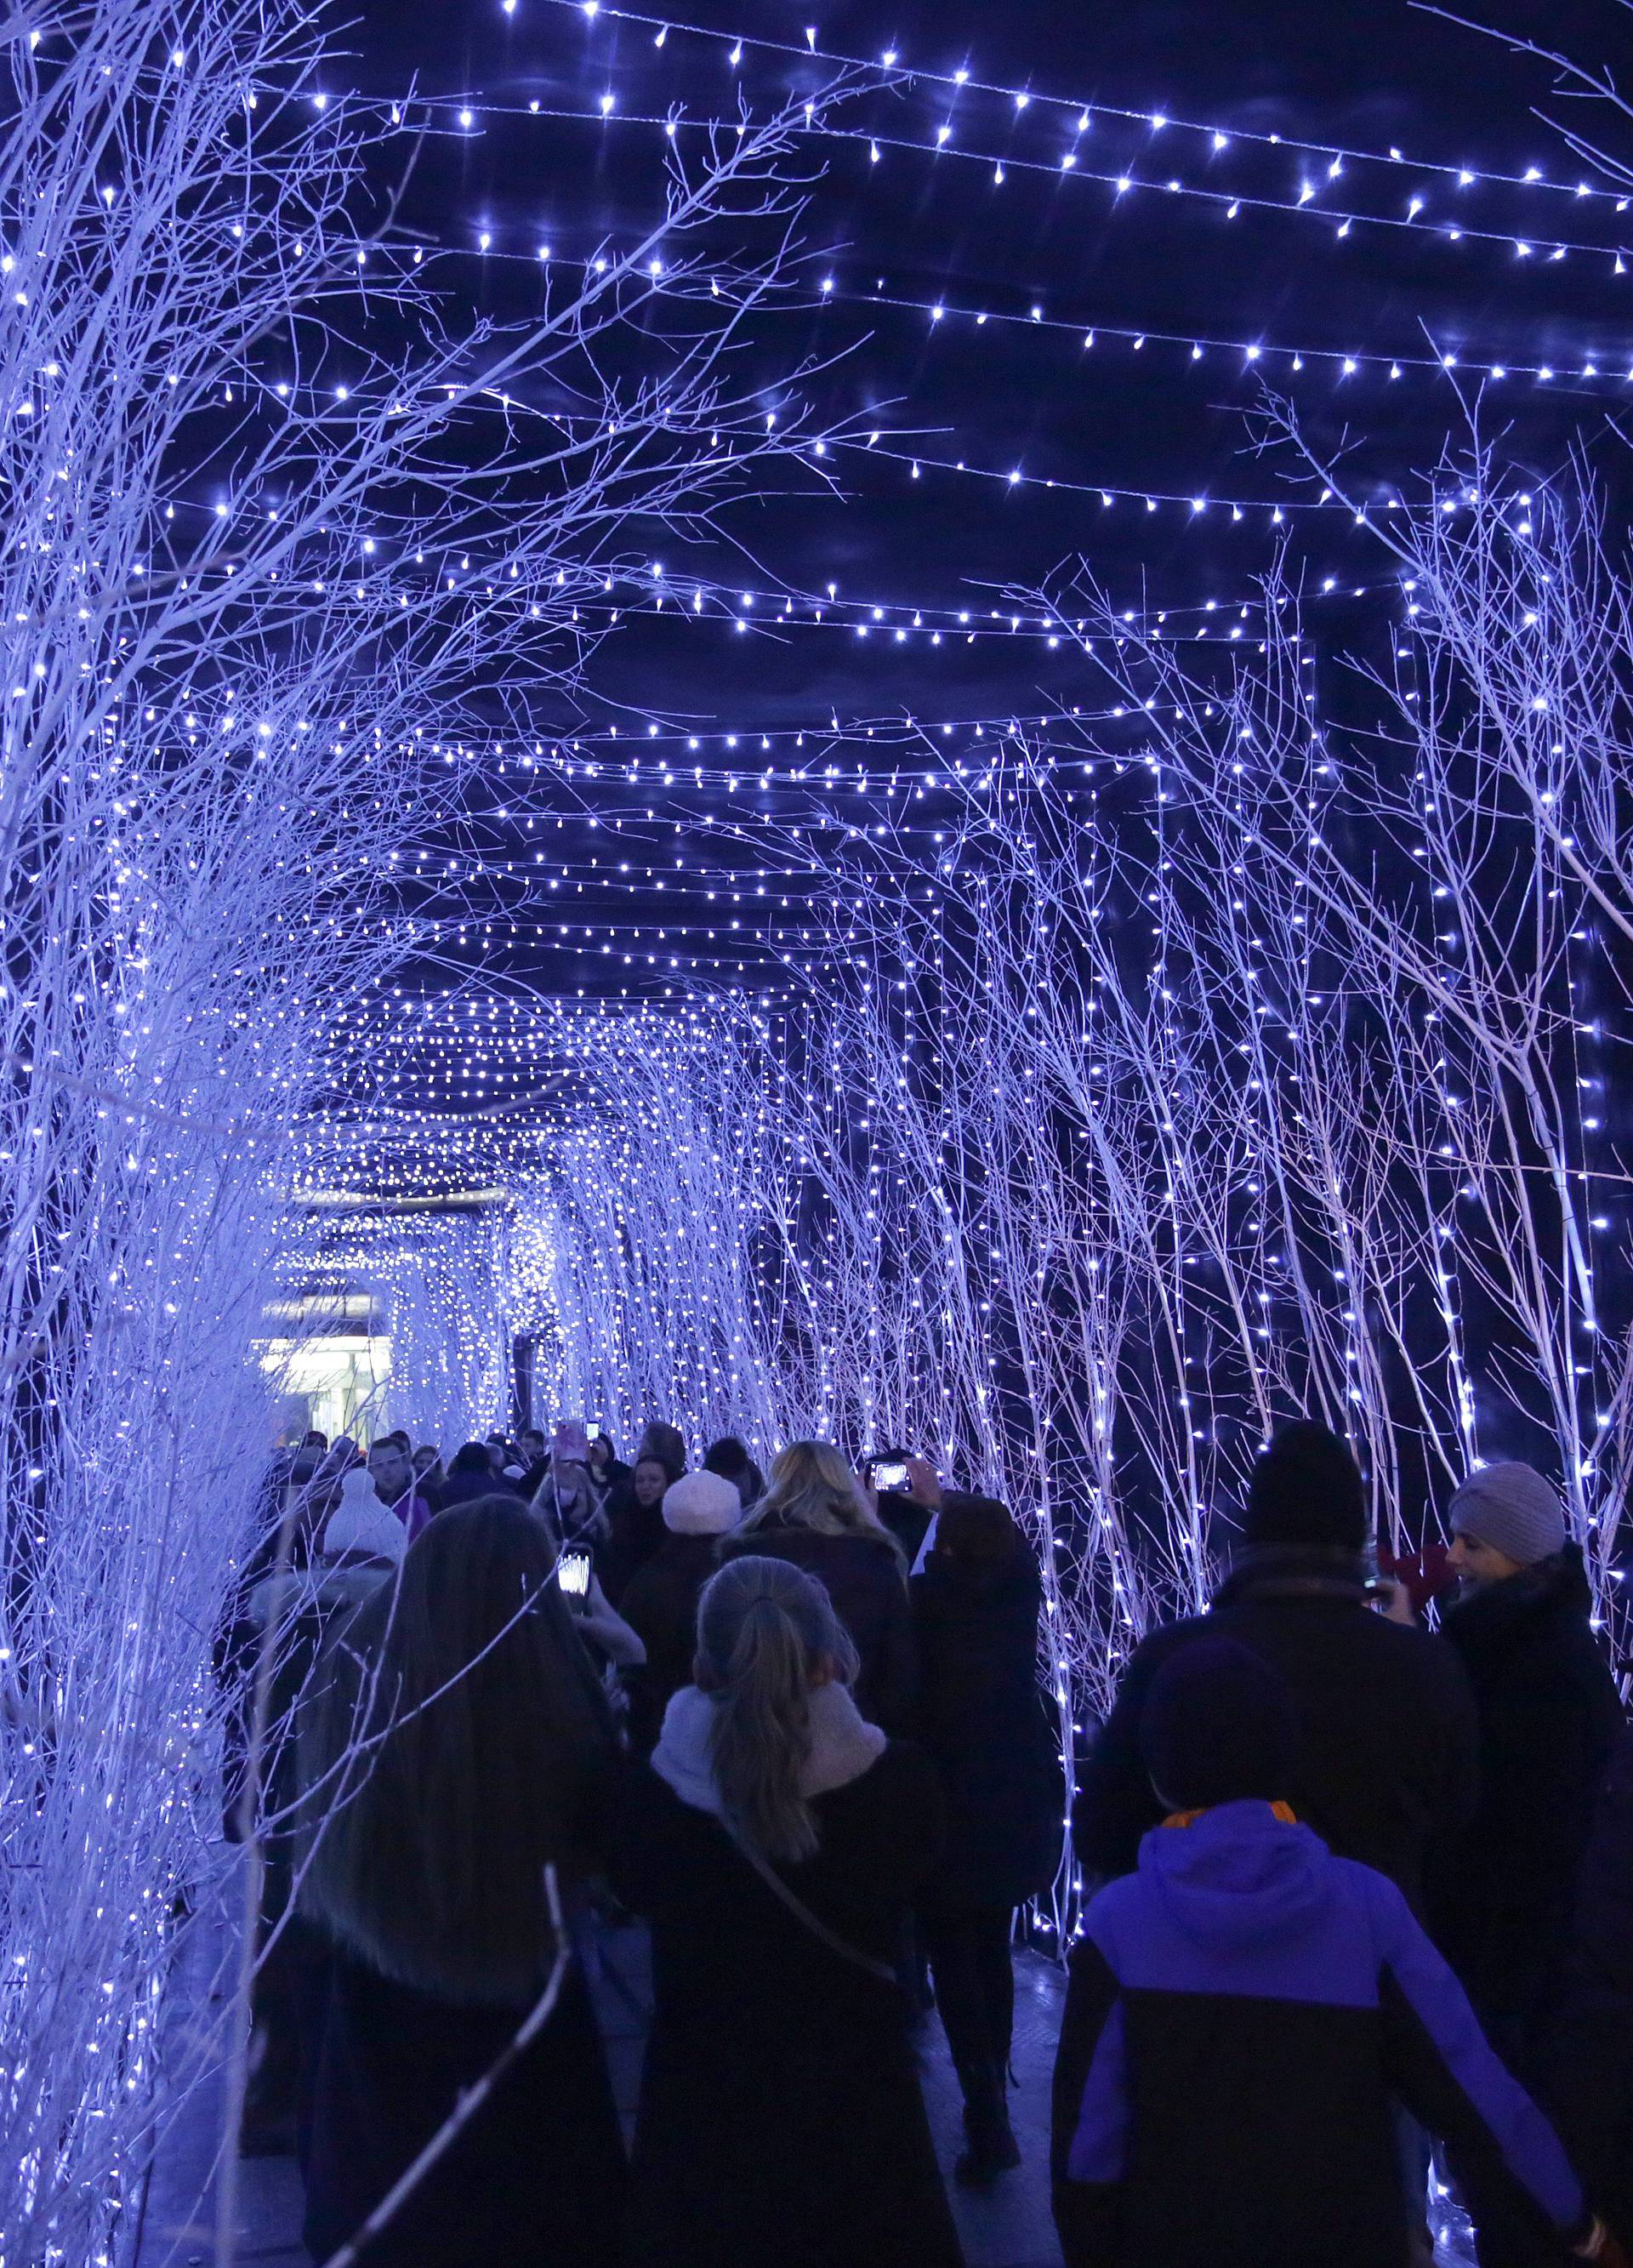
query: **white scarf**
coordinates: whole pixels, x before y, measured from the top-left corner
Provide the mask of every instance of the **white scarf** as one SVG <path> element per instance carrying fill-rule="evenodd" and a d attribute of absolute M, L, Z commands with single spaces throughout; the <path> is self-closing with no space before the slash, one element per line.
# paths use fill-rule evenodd
<path fill-rule="evenodd" d="M 811 1750 L 801 1776 L 801 1794 L 808 1799 L 830 1792 L 860 1777 L 875 1763 L 886 1747 L 886 1734 L 863 1719 L 848 1688 L 836 1682 L 812 1689 L 808 1699 Z M 722 1806 L 712 1772 L 709 1744 L 714 1709 L 710 1696 L 694 1685 L 679 1689 L 668 1705 L 658 1742 L 651 1758 L 653 1768 L 689 1807 L 719 1816 Z"/>

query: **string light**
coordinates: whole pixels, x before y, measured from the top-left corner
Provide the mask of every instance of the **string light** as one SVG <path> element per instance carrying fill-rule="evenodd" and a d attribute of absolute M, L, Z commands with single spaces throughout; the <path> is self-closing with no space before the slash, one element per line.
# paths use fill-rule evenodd
<path fill-rule="evenodd" d="M 1169 130 L 1203 136 L 1216 156 L 1234 144 L 1280 151 L 1322 161 L 1328 178 L 1336 178 L 1350 166 L 1401 168 L 1446 178 L 1460 189 L 1478 186 L 1522 188 L 1570 197 L 1575 203 L 1596 197 L 1611 201 L 1620 212 L 1628 199 L 1616 188 L 1595 189 L 1589 182 L 1549 182 L 1534 165 L 1519 173 L 1408 155 L 1396 146 L 1381 152 L 1285 133 L 1203 123 L 1163 112 L 1148 112 L 1092 99 L 1056 95 L 980 78 L 965 65 L 949 73 L 920 64 L 904 65 L 894 48 L 875 58 L 818 47 L 816 31 L 807 27 L 805 48 L 766 35 L 731 33 L 670 18 L 664 21 L 663 38 L 672 30 L 709 43 L 732 40 L 739 60 L 744 48 L 803 58 L 809 55 L 843 70 L 900 71 L 901 81 L 997 96 L 1021 113 L 1034 103 L 1074 119 L 1078 134 L 1090 132 L 1095 119 L 1115 121 L 1158 134 Z M 633 10 L 607 6 L 608 17 L 648 26 L 660 19 Z M 583 0 L 551 0 L 557 6 L 581 7 Z"/>
<path fill-rule="evenodd" d="M 1221 189 L 1173 175 L 1153 177 L 1085 164 L 1077 155 L 1070 170 L 1056 161 L 964 149 L 955 142 L 925 141 L 878 129 L 850 128 L 813 115 L 790 122 L 789 132 L 804 138 L 866 146 L 869 166 L 879 166 L 886 150 L 969 162 L 991 168 L 995 186 L 1003 187 L 1010 171 L 1097 184 L 1113 191 L 1113 209 L 1136 191 L 1200 204 L 1234 220 L 1244 211 L 1294 216 L 1328 225 L 1341 240 L 1357 229 L 1408 232 L 1423 240 L 1497 247 L 1512 259 L 1562 261 L 1573 254 L 1605 259 L 1615 275 L 1623 273 L 1628 246 L 1483 226 L 1426 212 L 1421 201 L 1395 212 L 1364 211 L 1313 200 L 1298 190 L 1284 196 L 1242 189 Z M 615 123 L 659 129 L 670 141 L 682 132 L 714 138 L 734 130 L 735 122 L 709 117 L 674 118 L 649 112 L 619 111 Z M 466 107 L 492 116 L 530 116 L 566 123 L 607 120 L 614 104 L 607 94 L 598 114 L 563 106 L 520 107 L 491 100 Z M 434 119 L 438 105 L 424 105 L 426 115 Z"/>

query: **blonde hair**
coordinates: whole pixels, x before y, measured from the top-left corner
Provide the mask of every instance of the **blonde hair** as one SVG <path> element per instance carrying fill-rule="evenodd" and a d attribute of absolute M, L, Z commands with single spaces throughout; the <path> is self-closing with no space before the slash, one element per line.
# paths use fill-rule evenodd
<path fill-rule="evenodd" d="M 725 1815 L 736 1831 L 767 1858 L 793 1861 L 807 1859 L 819 1848 L 818 1830 L 801 1782 L 812 1749 L 809 1713 L 811 1687 L 824 1668 L 849 1686 L 859 1667 L 857 1651 L 821 1583 L 784 1560 L 745 1554 L 728 1562 L 703 1589 L 698 1613 L 698 1673 L 713 1706 L 710 1739 L 710 1761 Z"/>
<path fill-rule="evenodd" d="M 812 1440 L 792 1443 L 776 1456 L 767 1491 L 745 1516 L 736 1533 L 745 1537 L 767 1523 L 799 1527 L 820 1534 L 863 1535 L 888 1548 L 904 1570 L 906 1562 L 901 1545 L 870 1506 L 857 1476 L 842 1452 L 831 1443 Z"/>

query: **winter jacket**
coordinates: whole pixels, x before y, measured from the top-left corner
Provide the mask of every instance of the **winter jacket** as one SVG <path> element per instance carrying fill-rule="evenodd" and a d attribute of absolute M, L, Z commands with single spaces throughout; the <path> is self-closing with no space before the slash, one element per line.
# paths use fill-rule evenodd
<path fill-rule="evenodd" d="M 691 1683 L 696 1650 L 697 1606 L 703 1588 L 719 1566 L 719 1536 L 715 1535 L 669 1534 L 654 1555 L 635 1573 L 623 1592 L 619 1611 L 646 1645 L 646 1663 L 627 1677 L 631 1697 L 631 1736 L 639 1753 L 648 1754 L 655 1742 L 669 1700 L 677 1690 Z"/>
<path fill-rule="evenodd" d="M 460 1470 L 448 1472 L 437 1487 L 437 1510 L 442 1512 L 494 1495 L 509 1496 L 518 1495 L 521 1492 L 511 1480 L 489 1469 L 484 1472 Z M 423 1495 L 423 1486 L 421 1483 L 420 1492 Z"/>
<path fill-rule="evenodd" d="M 1578 1876 L 1572 1949 L 1543 2084 L 1543 2098 L 1574 2158 L 1595 2205 L 1623 2240 L 1633 2229 L 1633 1727 L 1624 1732 L 1600 1795 L 1593 1830 Z"/>
<path fill-rule="evenodd" d="M 769 1520 L 747 1530 L 738 1529 L 723 1539 L 721 1558 L 750 1554 L 784 1558 L 821 1581 L 860 1655 L 861 1668 L 854 1689 L 863 1715 L 896 1738 L 908 1736 L 916 1730 L 918 1689 L 916 1646 L 904 1571 L 894 1550 L 886 1540 L 857 1533 L 833 1535 Z"/>
<path fill-rule="evenodd" d="M 1038 1630 L 1042 1590 L 1035 1560 L 1023 1543 L 1011 1556 L 997 1562 L 960 1559 L 933 1550 L 909 1585 L 920 1661 L 920 1741 L 936 1766 L 947 1810 L 947 1842 L 933 1889 L 937 1902 L 962 1908 L 1015 1905 L 1047 1887 L 1063 1840 L 1059 1735 L 1046 1707 L 1038 1676 Z"/>
<path fill-rule="evenodd" d="M 1289 1797 L 1298 1814 L 1341 1856 L 1376 1867 L 1401 1887 L 1415 1911 L 1423 1911 L 1424 1871 L 1464 1827 L 1476 1800 L 1477 1749 L 1473 1703 L 1459 1660 L 1444 1642 L 1426 1631 L 1390 1623 L 1368 1606 L 1364 1564 L 1344 1554 L 1285 1546 L 1247 1553 L 1216 1594 L 1210 1613 L 1157 1630 L 1140 1645 L 1128 1663 L 1113 1711 L 1080 1777 L 1074 1821 L 1078 1858 L 1085 1869 L 1113 1877 L 1133 1870 L 1143 1836 L 1159 1821 L 1160 1810 L 1141 1758 L 1138 1722 L 1156 1670 L 1175 1652 L 1203 1637 L 1231 1637 L 1282 1671 L 1298 1703 L 1303 1747 L 1300 1769 Z"/>
<path fill-rule="evenodd" d="M 654 2005 L 632 2155 L 631 2268 L 959 2268 L 961 2257 L 934 2153 L 900 1989 L 837 1955 L 780 1903 L 709 1811 L 693 1807 L 647 1766 L 629 1765 L 613 1804 L 604 1841 L 614 1889 L 651 1923 Z M 798 1897 L 845 1941 L 880 1962 L 892 1962 L 909 1902 L 936 1867 L 941 1808 L 932 1770 L 920 1751 L 893 1743 L 860 1775 L 813 1800 L 821 1845 L 813 1859 L 781 1869 Z"/>
<path fill-rule="evenodd" d="M 1595 1803 L 1624 1722 L 1615 1683 L 1589 1626 L 1590 1597 L 1579 1551 L 1572 1544 L 1559 1557 L 1473 1591 L 1445 1614 L 1445 1634 L 1466 1665 L 1478 1711 L 1482 1767 L 1479 1806 L 1447 1874 L 1437 1914 L 1438 1940 L 1505 2054 L 1529 2075 L 1569 1951 L 1576 1874 L 1591 1831 Z"/>
<path fill-rule="evenodd" d="M 1517 2233 L 1547 2258 L 1588 2226 L 1581 2190 L 1550 2127 L 1486 2044 L 1461 1990 L 1391 1881 L 1373 1869 L 1338 1858 L 1279 1806 L 1239 1801 L 1151 1832 L 1142 1844 L 1137 1874 L 1110 1885 L 1090 1904 L 1072 1965 L 1055 2086 L 1052 2159 L 1056 2213 L 1069 2268 L 1405 2268 L 1409 2231 L 1393 2115 L 1397 2099 L 1431 2132 L 1454 2143 L 1475 2220 Z"/>
<path fill-rule="evenodd" d="M 504 2268 L 618 2268 L 627 2176 L 616 2110 L 582 1970 L 575 1962 L 548 2021 L 449 2150 L 361 2257 L 370 2268 L 474 2268 L 474 2264 L 504 2263 Z M 316 2006 L 320 2030 L 314 2054 L 306 2155 L 305 2240 L 314 2262 L 326 2260 L 353 2235 L 454 2109 L 507 2048 L 527 2014 L 527 2007 L 462 2004 L 389 1980 L 356 1956 L 335 1948 Z"/>
<path fill-rule="evenodd" d="M 622 1597 L 632 1580 L 661 1549 L 669 1533 L 663 1518 L 661 1500 L 647 1506 L 639 1503 L 631 1484 L 611 1487 L 599 1502 L 608 1525 L 608 1535 L 597 1551 L 597 1573 L 608 1601 L 622 1609 Z"/>

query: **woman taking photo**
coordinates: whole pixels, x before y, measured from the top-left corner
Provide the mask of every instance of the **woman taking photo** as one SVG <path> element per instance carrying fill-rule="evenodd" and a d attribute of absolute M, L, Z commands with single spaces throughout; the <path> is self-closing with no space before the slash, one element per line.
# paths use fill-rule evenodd
<path fill-rule="evenodd" d="M 630 2254 L 640 2268 L 957 2268 L 961 2257 L 934 2154 L 907 2030 L 907 2006 L 890 1966 L 910 1899 L 937 1859 L 941 1807 L 928 1761 L 864 1720 L 850 1693 L 857 1653 L 820 1586 L 783 1560 L 735 1557 L 705 1587 L 699 1609 L 696 1681 L 672 1698 L 651 1770 L 629 1766 L 609 1838 L 613 1881 L 626 1903 L 652 1921 L 654 2007 L 634 2145 Z"/>
<path fill-rule="evenodd" d="M 910 1737 L 916 1728 L 917 1665 L 903 1553 L 871 1505 L 857 1476 L 842 1453 L 830 1444 L 808 1440 L 785 1447 L 773 1462 L 769 1487 L 722 1546 L 722 1561 L 739 1552 L 784 1558 L 820 1580 L 859 1655 L 855 1697 L 864 1716 L 896 1738 Z"/>
<path fill-rule="evenodd" d="M 327 2003 L 313 2047 L 305 2240 L 318 2262 L 354 2236 L 472 2087 L 493 2068 L 543 1992 L 558 1950 L 545 1875 L 553 1866 L 567 1908 L 591 1865 L 580 1825 L 589 1795 L 614 1755 L 607 1712 L 555 1579 L 555 1547 L 545 1528 L 512 1496 L 496 1496 L 440 1513 L 408 1553 L 400 1574 L 330 1636 L 329 1668 L 301 1740 L 302 1776 L 314 1817 L 298 1911 L 327 1941 Z M 625 2174 L 616 2114 L 582 1972 L 573 1962 L 551 2014 L 452 2144 L 364 2250 L 368 2268 L 458 2268 L 502 2259 L 509 2268 L 601 2268 L 618 2260 Z"/>

